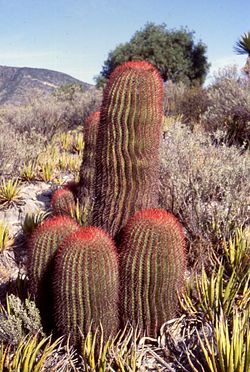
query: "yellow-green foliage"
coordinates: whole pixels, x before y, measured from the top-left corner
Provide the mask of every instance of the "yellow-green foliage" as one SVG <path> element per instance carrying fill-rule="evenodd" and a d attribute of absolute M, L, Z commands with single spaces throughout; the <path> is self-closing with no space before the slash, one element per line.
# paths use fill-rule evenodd
<path fill-rule="evenodd" d="M 39 372 L 43 372 L 48 360 L 59 346 L 60 340 L 56 340 L 52 344 L 51 337 L 41 338 L 37 335 L 32 336 L 28 336 L 22 339 L 19 343 L 16 349 L 11 348 L 2 344 L 0 350 L 0 372 L 8 371 Z"/>
<path fill-rule="evenodd" d="M 0 183 L 0 208 L 3 207 L 10 207 L 14 205 L 18 205 L 22 200 L 22 198 L 20 194 L 20 181 L 17 179 L 11 179 L 5 180 L 7 179 L 3 178 Z"/>
<path fill-rule="evenodd" d="M 243 313 L 235 309 L 233 315 L 231 325 L 228 321 L 223 312 L 221 312 L 220 316 L 216 318 L 215 325 L 215 341 L 211 343 L 204 333 L 205 342 L 204 340 L 203 342 L 199 336 L 199 341 L 201 345 L 203 354 L 204 354 L 207 365 L 202 367 L 204 367 L 203 371 L 219 372 L 248 372 L 250 369 L 250 325 L 249 321 L 250 317 L 250 313 L 249 309 Z"/>
<path fill-rule="evenodd" d="M 0 221 L 0 252 L 1 252 L 8 248 L 14 243 L 14 238 L 13 240 L 9 233 L 9 229 L 8 226 L 4 223 Z"/>
<path fill-rule="evenodd" d="M 30 235 L 33 231 L 40 223 L 51 215 L 51 212 L 49 211 L 39 211 L 35 213 L 27 213 L 25 216 L 25 218 L 22 226 L 23 230 L 23 231 L 26 235 Z"/>
<path fill-rule="evenodd" d="M 36 168 L 37 166 L 35 162 L 33 161 L 28 161 L 27 163 L 26 161 L 20 169 L 20 176 L 22 180 L 27 181 L 31 181 L 35 179 L 37 174 L 37 170 Z"/>

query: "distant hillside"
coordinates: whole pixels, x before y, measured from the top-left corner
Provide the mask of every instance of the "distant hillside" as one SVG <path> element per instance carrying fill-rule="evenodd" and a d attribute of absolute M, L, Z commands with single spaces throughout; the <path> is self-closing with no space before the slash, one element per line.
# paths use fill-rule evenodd
<path fill-rule="evenodd" d="M 0 105 L 11 104 L 22 104 L 30 102 L 31 97 L 45 95 L 52 92 L 56 89 L 63 85 L 70 84 L 81 84 L 85 90 L 89 89 L 91 85 L 74 78 L 66 74 L 60 72 L 44 69 L 37 68 L 19 67 L 0 66 Z"/>

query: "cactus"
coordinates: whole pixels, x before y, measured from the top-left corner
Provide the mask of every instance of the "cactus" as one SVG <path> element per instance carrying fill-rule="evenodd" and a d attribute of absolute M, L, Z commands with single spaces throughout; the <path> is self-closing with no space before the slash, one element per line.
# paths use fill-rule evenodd
<path fill-rule="evenodd" d="M 55 320 L 57 328 L 59 334 L 71 335 L 71 341 L 76 346 L 80 346 L 80 331 L 85 337 L 91 328 L 94 333 L 102 323 L 104 338 L 106 341 L 109 336 L 116 334 L 118 327 L 118 262 L 116 249 L 112 240 L 105 232 L 98 228 L 94 227 L 81 227 L 78 231 L 74 232 L 65 239 L 59 249 L 56 256 L 55 263 L 54 280 Z"/>
<path fill-rule="evenodd" d="M 73 213 L 76 207 L 75 199 L 73 193 L 69 187 L 63 187 L 65 188 L 58 189 L 53 193 L 51 201 L 51 207 L 54 215 L 67 215 L 71 216 Z"/>
<path fill-rule="evenodd" d="M 51 320 L 50 317 L 52 313 L 52 291 L 51 278 L 55 253 L 58 248 L 60 242 L 70 233 L 78 229 L 79 225 L 72 219 L 66 216 L 57 216 L 45 221 L 34 230 L 28 241 L 28 265 L 29 289 L 32 296 L 34 298 L 41 313 L 45 328 L 50 328 L 51 324 Z"/>
<path fill-rule="evenodd" d="M 100 112 L 93 112 L 87 119 L 84 124 L 84 134 L 85 146 L 83 156 L 83 160 L 81 165 L 80 172 L 79 188 L 78 195 L 79 201 L 84 210 L 88 212 L 86 224 L 92 224 L 92 215 L 94 196 L 95 168 L 96 141 L 97 135 L 98 127 L 100 120 Z"/>
<path fill-rule="evenodd" d="M 166 321 L 175 316 L 178 302 L 177 290 L 181 291 L 184 281 L 185 265 L 186 267 L 184 235 L 182 227 L 176 218 L 171 214 L 163 210 L 157 209 L 148 209 L 136 213 L 128 222 L 124 228 L 121 235 L 120 258 L 121 304 L 121 315 L 123 327 L 128 320 L 134 326 L 138 326 L 140 330 L 148 336 L 156 337 L 161 325 Z"/>
<path fill-rule="evenodd" d="M 158 72 L 150 63 L 143 61 L 131 61 L 118 66 L 111 75 L 104 94 L 101 110 L 101 114 L 97 137 L 95 197 L 93 216 L 93 222 L 95 226 L 102 227 L 114 237 L 131 215 L 140 209 L 156 207 L 158 202 L 159 150 L 163 112 L 163 93 L 162 80 Z"/>

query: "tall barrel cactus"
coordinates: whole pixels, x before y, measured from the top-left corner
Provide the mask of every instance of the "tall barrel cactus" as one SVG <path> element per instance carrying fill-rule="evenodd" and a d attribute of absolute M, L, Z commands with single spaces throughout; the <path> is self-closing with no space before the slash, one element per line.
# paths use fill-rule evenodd
<path fill-rule="evenodd" d="M 118 66 L 111 75 L 104 93 L 97 139 L 96 164 L 95 199 L 93 218 L 93 224 L 104 229 L 114 236 L 134 212 L 145 208 L 157 207 L 158 198 L 159 150 L 163 112 L 163 87 L 162 80 L 158 72 L 150 63 L 143 61 L 131 61 Z"/>
<path fill-rule="evenodd" d="M 90 224 L 92 223 L 92 214 L 94 199 L 95 170 L 96 143 L 98 128 L 100 120 L 100 112 L 92 112 L 86 120 L 84 124 L 84 138 L 85 144 L 82 163 L 80 169 L 80 178 L 79 183 L 78 198 L 80 203 L 82 207 L 86 212 L 87 216 L 87 223 Z"/>
<path fill-rule="evenodd" d="M 46 325 L 51 326 L 51 321 L 50 317 L 52 313 L 52 279 L 51 277 L 53 270 L 54 257 L 60 243 L 66 236 L 79 228 L 79 226 L 72 218 L 65 216 L 57 216 L 45 221 L 34 230 L 28 242 L 28 265 L 29 289 L 32 296 L 34 298 L 39 309 L 46 329 Z"/>
<path fill-rule="evenodd" d="M 112 240 L 105 232 L 98 228 L 94 227 L 83 227 L 69 236 L 64 240 L 57 253 L 55 263 L 54 280 L 55 320 L 59 334 L 71 334 L 71 341 L 76 346 L 80 346 L 80 331 L 85 337 L 90 328 L 94 332 L 102 323 L 104 339 L 107 340 L 109 336 L 115 335 L 118 330 L 118 261 L 116 249 Z"/>
<path fill-rule="evenodd" d="M 176 218 L 171 214 L 163 210 L 157 209 L 149 209 L 138 212 L 129 220 L 122 233 L 120 251 L 120 271 L 121 293 L 121 314 L 123 326 L 129 321 L 134 326 L 138 326 L 140 330 L 149 336 L 156 337 L 159 330 L 162 324 L 173 317 L 176 312 L 178 296 L 177 291 L 182 289 L 184 279 L 185 265 L 185 249 L 184 236 L 182 227 Z"/>

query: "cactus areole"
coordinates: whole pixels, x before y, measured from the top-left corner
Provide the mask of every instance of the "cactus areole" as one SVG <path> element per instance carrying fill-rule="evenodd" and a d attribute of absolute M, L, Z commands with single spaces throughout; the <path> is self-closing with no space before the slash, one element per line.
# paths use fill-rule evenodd
<path fill-rule="evenodd" d="M 124 63 L 116 68 L 110 77 L 104 93 L 97 138 L 96 163 L 95 200 L 93 219 L 95 225 L 103 228 L 114 237 L 134 212 L 146 208 L 157 207 L 158 196 L 159 150 L 163 112 L 163 84 L 159 73 L 150 63 L 143 61 L 133 61 Z"/>

